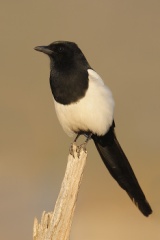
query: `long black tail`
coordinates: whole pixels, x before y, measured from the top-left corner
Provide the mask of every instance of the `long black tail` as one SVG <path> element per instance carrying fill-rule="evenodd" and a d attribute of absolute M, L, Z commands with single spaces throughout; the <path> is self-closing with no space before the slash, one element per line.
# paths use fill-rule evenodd
<path fill-rule="evenodd" d="M 110 173 L 113 177 L 118 183 L 128 194 L 131 199 L 143 214 L 146 216 L 150 215 L 152 212 L 152 210 L 149 204 L 146 199 L 144 194 L 138 182 L 129 162 L 122 149 L 115 135 L 114 130 L 114 122 L 113 125 L 107 133 L 107 134 L 101 137 L 94 135 L 92 137 L 96 146 L 97 149 L 105 165 L 108 169 Z"/>

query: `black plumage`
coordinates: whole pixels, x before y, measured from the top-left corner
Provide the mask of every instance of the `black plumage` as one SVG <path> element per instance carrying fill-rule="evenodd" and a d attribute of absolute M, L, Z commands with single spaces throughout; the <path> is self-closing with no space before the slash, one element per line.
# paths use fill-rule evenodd
<path fill-rule="evenodd" d="M 143 214 L 146 216 L 150 215 L 152 213 L 152 209 L 147 201 L 145 196 L 142 190 L 132 169 L 130 164 L 119 143 L 116 137 L 114 130 L 115 125 L 113 121 L 113 125 L 110 128 L 108 132 L 103 136 L 99 136 L 93 135 L 92 137 L 96 146 L 97 149 L 105 165 L 108 169 L 113 178 L 117 181 L 120 186 L 125 190 L 131 199 Z"/>

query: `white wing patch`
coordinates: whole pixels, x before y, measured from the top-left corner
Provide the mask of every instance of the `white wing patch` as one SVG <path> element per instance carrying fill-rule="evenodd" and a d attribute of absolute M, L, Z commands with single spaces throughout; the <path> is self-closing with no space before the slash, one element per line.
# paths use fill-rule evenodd
<path fill-rule="evenodd" d="M 104 135 L 108 130 L 112 124 L 114 111 L 114 101 L 110 90 L 104 83 L 100 76 L 93 70 L 89 69 L 88 71 L 89 77 L 89 86 L 84 97 L 77 102 L 67 105 L 59 104 L 54 100 L 56 112 L 59 120 L 64 130 L 69 136 L 73 136 L 75 132 L 82 131 L 90 131 L 98 135 Z"/>

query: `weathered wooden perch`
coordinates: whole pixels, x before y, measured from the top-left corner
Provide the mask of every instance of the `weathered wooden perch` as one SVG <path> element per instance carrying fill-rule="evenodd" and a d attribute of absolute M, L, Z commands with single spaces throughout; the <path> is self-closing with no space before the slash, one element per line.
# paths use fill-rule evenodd
<path fill-rule="evenodd" d="M 77 199 L 79 189 L 82 178 L 84 167 L 86 162 L 87 154 L 83 149 L 80 150 L 80 154 L 77 154 L 78 147 L 75 145 L 73 145 L 73 156 L 69 154 L 68 159 L 65 175 L 63 180 L 58 198 L 55 205 L 54 211 L 49 213 L 43 212 L 40 224 L 36 218 L 34 222 L 33 235 L 33 240 L 69 240 L 70 231 Z"/>

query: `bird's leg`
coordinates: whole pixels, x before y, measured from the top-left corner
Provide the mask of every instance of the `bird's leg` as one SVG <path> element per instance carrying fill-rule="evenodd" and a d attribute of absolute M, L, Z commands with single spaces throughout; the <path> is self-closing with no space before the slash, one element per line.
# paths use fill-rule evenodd
<path fill-rule="evenodd" d="M 87 135 L 86 133 L 85 137 L 86 135 L 86 139 L 84 143 L 86 146 L 89 140 L 90 140 L 93 134 L 91 133 L 90 133 Z"/>
<path fill-rule="evenodd" d="M 86 137 L 85 142 L 78 146 L 77 149 L 78 157 L 79 157 L 81 149 L 83 149 L 86 153 L 86 146 L 88 142 L 91 138 L 92 137 L 92 133 L 88 133 L 90 134 L 84 134 Z M 74 145 L 75 145 L 77 140 L 82 133 L 78 133 L 76 137 L 71 145 L 69 149 L 69 153 L 73 156 L 74 156 L 73 151 Z"/>
<path fill-rule="evenodd" d="M 73 147 L 76 143 L 77 140 L 81 134 L 82 133 L 78 133 L 76 137 L 71 145 L 69 149 L 69 153 L 73 156 Z"/>
<path fill-rule="evenodd" d="M 86 137 L 86 139 L 84 143 L 83 143 L 79 146 L 78 147 L 78 157 L 80 154 L 81 149 L 83 149 L 86 153 L 86 146 L 88 142 L 91 138 L 92 137 L 92 133 L 87 134 L 85 135 Z"/>
<path fill-rule="evenodd" d="M 76 137 L 77 138 L 75 138 L 73 143 L 76 143 L 77 140 L 81 134 L 82 133 L 78 133 Z"/>

